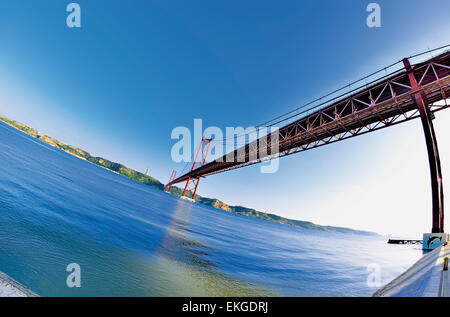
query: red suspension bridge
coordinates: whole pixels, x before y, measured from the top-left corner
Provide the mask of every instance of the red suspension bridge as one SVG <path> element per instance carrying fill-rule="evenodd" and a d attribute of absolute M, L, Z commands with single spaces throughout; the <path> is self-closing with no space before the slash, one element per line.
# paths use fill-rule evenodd
<path fill-rule="evenodd" d="M 187 182 L 182 196 L 189 192 L 194 199 L 200 178 L 211 175 L 297 153 L 375 131 L 417 118 L 421 119 L 426 142 L 430 167 L 432 191 L 432 233 L 444 233 L 444 219 L 443 190 L 440 161 L 436 138 L 433 126 L 434 113 L 449 107 L 447 100 L 450 95 L 450 52 L 442 50 L 450 46 L 447 46 L 406 58 L 364 78 L 353 83 L 353 85 L 381 72 L 401 64 L 399 69 L 342 94 L 343 87 L 311 103 L 307 104 L 308 108 L 301 107 L 265 123 L 266 126 L 284 125 L 277 130 L 249 143 L 207 164 L 206 157 L 212 140 L 203 138 L 190 171 L 178 177 L 173 173 L 165 189 L 169 189 L 176 183 Z M 442 52 L 438 55 L 417 63 L 411 64 L 410 60 L 430 54 L 438 49 Z M 276 146 L 271 142 L 277 140 Z M 200 162 L 197 157 L 202 154 Z"/>

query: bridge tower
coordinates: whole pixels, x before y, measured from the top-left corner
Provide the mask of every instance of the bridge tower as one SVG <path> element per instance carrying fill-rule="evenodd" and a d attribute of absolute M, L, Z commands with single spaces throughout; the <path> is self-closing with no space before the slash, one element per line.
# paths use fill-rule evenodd
<path fill-rule="evenodd" d="M 425 138 L 427 148 L 430 170 L 432 193 L 432 234 L 424 234 L 423 244 L 425 249 L 435 248 L 426 243 L 438 239 L 441 241 L 445 241 L 444 232 L 444 199 L 441 167 L 437 141 L 432 120 L 434 119 L 434 115 L 430 111 L 426 96 L 422 88 L 418 83 L 411 66 L 408 58 L 404 58 L 403 63 L 407 73 L 411 86 L 411 97 L 416 104 L 419 111 Z M 433 237 L 438 237 L 434 239 Z"/>
<path fill-rule="evenodd" d="M 173 170 L 168 183 L 169 184 L 173 181 L 176 177 L 177 172 L 174 170 Z M 172 187 L 172 185 L 168 186 L 170 185 L 166 185 L 164 191 L 165 189 L 165 191 L 170 193 L 170 191 Z"/>
<path fill-rule="evenodd" d="M 203 137 L 200 144 L 191 169 L 191 173 L 198 165 L 197 163 L 201 166 L 205 165 L 206 160 L 212 140 L 212 138 Z M 191 193 L 191 198 L 195 200 L 196 193 L 201 176 L 195 177 L 190 176 L 187 181 L 183 192 L 182 197 L 185 197 L 186 193 Z M 198 162 L 200 153 L 201 153 L 200 161 Z"/>

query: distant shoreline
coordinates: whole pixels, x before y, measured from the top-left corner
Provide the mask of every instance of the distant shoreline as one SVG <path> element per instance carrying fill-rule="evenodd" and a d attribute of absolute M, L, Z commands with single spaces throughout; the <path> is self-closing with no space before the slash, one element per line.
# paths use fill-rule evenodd
<path fill-rule="evenodd" d="M 148 185 L 160 190 L 164 190 L 164 184 L 157 179 L 129 168 L 119 163 L 113 162 L 101 157 L 95 157 L 83 150 L 63 143 L 57 140 L 43 134 L 33 128 L 16 121 L 12 120 L 0 115 L 0 121 L 14 128 L 43 142 L 61 150 L 78 158 L 117 174 L 146 185 Z M 196 194 L 195 201 L 211 207 L 229 212 L 276 223 L 289 225 L 309 229 L 333 232 L 367 235 L 374 235 L 379 236 L 378 233 L 341 227 L 327 226 L 318 225 L 311 222 L 289 219 L 273 214 L 263 212 L 253 209 L 241 206 L 230 206 L 217 199 L 202 197 Z M 182 188 L 173 186 L 170 193 L 176 196 L 182 196 Z"/>

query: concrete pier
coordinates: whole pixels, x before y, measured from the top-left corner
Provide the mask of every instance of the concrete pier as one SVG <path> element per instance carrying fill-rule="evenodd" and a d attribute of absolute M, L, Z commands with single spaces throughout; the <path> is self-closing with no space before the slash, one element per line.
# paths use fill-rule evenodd
<path fill-rule="evenodd" d="M 384 287 L 376 292 L 373 296 L 378 297 L 446 297 L 450 296 L 450 281 L 448 277 L 448 265 L 445 271 L 445 263 L 450 256 L 450 246 L 447 241 L 445 244 L 438 247 L 429 253 L 425 255 L 408 270 L 400 276 Z"/>
<path fill-rule="evenodd" d="M 0 297 L 38 297 L 38 295 L 27 288 L 10 277 L 4 273 L 0 272 Z"/>

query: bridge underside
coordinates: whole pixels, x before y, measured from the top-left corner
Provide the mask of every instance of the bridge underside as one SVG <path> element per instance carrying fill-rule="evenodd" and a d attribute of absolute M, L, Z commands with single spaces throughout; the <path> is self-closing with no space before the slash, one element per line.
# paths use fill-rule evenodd
<path fill-rule="evenodd" d="M 335 101 L 330 101 L 320 109 L 282 127 L 278 131 L 278 152 L 271 153 L 271 134 L 234 151 L 177 178 L 167 185 L 171 185 L 185 181 L 190 178 L 198 178 L 259 163 L 268 160 L 293 154 L 367 133 L 420 117 L 419 110 L 412 96 L 413 91 L 406 71 L 402 70 L 360 89 L 354 93 Z M 450 95 L 450 54 L 448 52 L 429 60 L 413 66 L 414 75 L 428 102 L 428 106 L 431 112 L 440 111 L 450 106 L 445 102 Z M 258 144 L 267 144 L 267 151 L 260 151 Z M 443 101 L 442 105 L 437 103 Z"/>
<path fill-rule="evenodd" d="M 391 126 L 420 117 L 422 121 L 429 156 L 432 186 L 433 202 L 433 232 L 443 232 L 444 225 L 443 204 L 443 195 L 439 156 L 436 140 L 432 123 L 433 113 L 448 108 L 447 100 L 450 95 L 450 51 L 410 67 L 408 59 L 404 60 L 405 68 L 385 76 L 371 83 L 323 103 L 304 112 L 303 116 L 295 121 L 296 114 L 291 117 L 294 121 L 265 136 L 196 169 L 171 181 L 167 186 L 186 181 L 251 165 L 276 158 L 294 154 L 314 148 L 330 144 Z"/>

